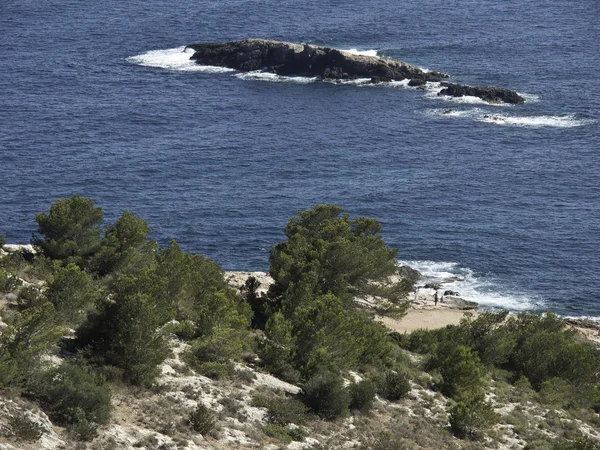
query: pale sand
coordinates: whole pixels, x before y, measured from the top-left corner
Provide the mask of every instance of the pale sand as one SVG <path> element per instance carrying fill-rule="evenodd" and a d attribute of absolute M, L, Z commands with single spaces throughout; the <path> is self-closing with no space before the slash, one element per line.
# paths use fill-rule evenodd
<path fill-rule="evenodd" d="M 409 333 L 418 329 L 433 329 L 442 328 L 448 325 L 458 325 L 464 315 L 467 311 L 437 308 L 429 308 L 425 309 L 410 309 L 406 315 L 398 320 L 385 317 L 378 317 L 379 321 L 392 330 L 402 333 Z M 473 315 L 477 315 L 477 312 L 470 311 Z"/>

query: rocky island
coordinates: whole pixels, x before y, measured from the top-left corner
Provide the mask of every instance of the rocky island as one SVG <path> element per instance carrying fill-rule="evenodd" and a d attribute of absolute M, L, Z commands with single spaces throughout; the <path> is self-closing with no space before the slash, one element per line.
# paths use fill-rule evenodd
<path fill-rule="evenodd" d="M 429 82 L 440 82 L 449 76 L 439 72 L 429 72 L 399 60 L 355 54 L 333 48 L 260 39 L 245 39 L 221 43 L 200 43 L 188 45 L 186 49 L 191 49 L 195 52 L 190 58 L 199 64 L 226 67 L 246 72 L 260 70 L 284 76 L 294 75 L 299 76 L 318 77 L 329 80 L 351 80 L 369 78 L 374 83 L 408 80 L 410 86 L 424 86 Z M 437 94 L 458 97 L 467 95 L 478 97 L 490 103 L 506 103 L 517 104 L 524 103 L 525 99 L 514 91 L 487 86 L 483 87 L 462 86 L 457 84 L 443 83 L 444 89 Z"/>

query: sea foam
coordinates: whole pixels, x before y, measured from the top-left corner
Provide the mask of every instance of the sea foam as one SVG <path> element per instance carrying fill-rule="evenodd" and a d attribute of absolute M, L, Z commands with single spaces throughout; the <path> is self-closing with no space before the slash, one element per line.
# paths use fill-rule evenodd
<path fill-rule="evenodd" d="M 200 65 L 189 59 L 195 52 L 191 49 L 187 49 L 183 46 L 175 48 L 149 51 L 142 54 L 130 57 L 127 60 L 132 63 L 147 67 L 152 67 L 179 71 L 194 72 L 201 72 L 216 73 L 231 72 L 235 69 L 205 65 Z"/>
<path fill-rule="evenodd" d="M 558 116 L 548 116 L 544 115 L 538 116 L 512 116 L 495 114 L 489 115 L 489 114 L 477 119 L 483 122 L 504 126 L 525 127 L 539 128 L 544 127 L 569 128 L 578 127 L 598 123 L 593 119 L 586 119 L 578 118 L 574 115 Z"/>
<path fill-rule="evenodd" d="M 459 296 L 464 299 L 477 302 L 482 309 L 496 310 L 505 309 L 515 312 L 537 310 L 544 307 L 544 303 L 539 299 L 525 293 L 512 290 L 493 278 L 477 276 L 472 269 L 461 267 L 458 263 L 450 262 L 441 262 L 421 260 L 414 261 L 397 261 L 401 265 L 407 265 L 419 271 L 424 277 L 417 282 L 417 286 L 423 286 L 430 282 L 442 283 L 441 293 L 447 290 L 458 292 Z M 433 294 L 433 289 L 421 288 L 421 292 Z"/>
<path fill-rule="evenodd" d="M 545 127 L 564 128 L 580 127 L 597 123 L 597 119 L 579 118 L 574 115 L 558 116 L 548 116 L 544 115 L 536 116 L 522 116 L 492 113 L 482 108 L 452 109 L 454 108 L 436 108 L 428 111 L 427 115 L 449 118 L 464 118 L 491 124 L 505 126 L 539 128 Z"/>
<path fill-rule="evenodd" d="M 273 82 L 288 82 L 304 84 L 311 83 L 320 79 L 317 77 L 285 76 L 283 76 L 273 73 L 269 72 L 257 71 L 252 71 L 250 72 L 236 73 L 235 76 L 236 77 L 243 80 L 253 80 Z"/>
<path fill-rule="evenodd" d="M 355 48 L 350 48 L 352 49 L 339 49 L 342 51 L 356 55 L 369 56 L 377 57 L 379 55 L 378 54 L 377 50 L 372 49 L 368 50 L 359 50 Z"/>

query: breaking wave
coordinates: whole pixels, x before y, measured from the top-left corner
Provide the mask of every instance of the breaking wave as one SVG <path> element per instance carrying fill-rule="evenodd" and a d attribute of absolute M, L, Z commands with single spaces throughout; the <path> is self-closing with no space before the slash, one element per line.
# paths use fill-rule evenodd
<path fill-rule="evenodd" d="M 415 285 L 421 287 L 419 292 L 433 294 L 435 290 L 423 288 L 428 283 L 441 283 L 441 293 L 447 290 L 455 291 L 463 299 L 477 302 L 481 309 L 495 310 L 506 309 L 516 312 L 538 310 L 544 306 L 543 301 L 525 293 L 513 289 L 504 285 L 501 281 L 488 276 L 480 276 L 470 269 L 453 262 L 441 262 L 421 260 L 414 261 L 397 261 L 401 265 L 407 265 L 419 271 L 423 276 Z"/>
<path fill-rule="evenodd" d="M 185 46 L 175 48 L 162 50 L 154 50 L 138 55 L 127 58 L 129 62 L 146 67 L 152 67 L 178 71 L 195 72 L 222 73 L 235 71 L 233 69 L 221 67 L 197 64 L 189 58 L 195 53 L 192 49 L 186 49 Z"/>

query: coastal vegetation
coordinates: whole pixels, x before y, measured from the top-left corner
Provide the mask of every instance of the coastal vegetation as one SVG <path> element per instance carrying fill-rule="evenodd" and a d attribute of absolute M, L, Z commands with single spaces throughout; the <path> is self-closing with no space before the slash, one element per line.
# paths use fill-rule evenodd
<path fill-rule="evenodd" d="M 240 412 L 253 408 L 265 411 L 253 433 L 270 442 L 306 441 L 306 447 L 336 448 L 335 438 L 349 422 L 364 435 L 347 438 L 364 449 L 461 448 L 498 448 L 507 429 L 516 437 L 512 448 L 549 449 L 597 449 L 600 420 L 600 352 L 552 313 L 511 315 L 505 312 L 466 315 L 459 325 L 408 334 L 392 333 L 376 319 L 384 315 L 397 318 L 406 313 L 413 280 L 402 276 L 395 261 L 399 251 L 386 246 L 375 218 L 352 218 L 336 205 L 319 205 L 292 218 L 285 229 L 285 240 L 271 248 L 269 272 L 274 281 L 265 292 L 252 276 L 241 286 L 230 286 L 222 269 L 211 259 L 183 251 L 174 239 L 164 248 L 151 238 L 149 225 L 133 212 L 125 211 L 115 223 L 103 226 L 103 211 L 90 199 L 76 195 L 55 202 L 48 211 L 37 214 L 38 231 L 32 242 L 39 252 L 14 252 L 0 257 L 0 396 L 40 407 L 54 424 L 65 428 L 73 441 L 98 443 L 124 404 L 158 397 L 161 414 L 172 414 L 173 420 L 145 419 L 163 435 L 185 440 L 198 433 L 206 439 L 218 439 L 220 426 L 250 420 Z M 36 441 L 49 431 L 20 410 L 0 410 L 0 432 L 11 439 Z M 193 387 L 200 381 L 221 388 L 218 408 L 200 400 L 202 391 Z M 177 396 L 160 396 L 168 382 L 176 384 L 176 373 L 187 382 L 180 395 L 190 395 L 180 404 Z M 255 385 L 258 375 L 275 380 L 285 391 L 238 388 Z M 152 418 L 157 405 L 147 404 L 144 411 Z M 160 445 L 144 442 L 139 445 L 157 449 Z"/>

